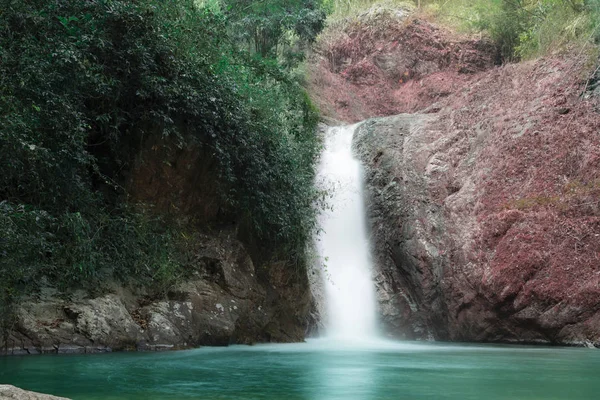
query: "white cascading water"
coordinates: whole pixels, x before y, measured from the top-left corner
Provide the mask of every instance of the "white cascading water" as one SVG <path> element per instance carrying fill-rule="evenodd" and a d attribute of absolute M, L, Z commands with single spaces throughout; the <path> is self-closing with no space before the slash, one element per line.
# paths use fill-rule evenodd
<path fill-rule="evenodd" d="M 332 127 L 326 132 L 325 149 L 322 155 L 317 180 L 319 186 L 329 192 L 328 208 L 320 216 L 321 231 L 317 238 L 316 247 L 325 269 L 325 283 L 327 307 L 326 336 L 332 339 L 350 341 L 365 341 L 376 337 L 376 305 L 370 259 L 370 248 L 367 235 L 362 180 L 362 167 L 352 153 L 352 138 L 357 125 L 352 126 Z"/>

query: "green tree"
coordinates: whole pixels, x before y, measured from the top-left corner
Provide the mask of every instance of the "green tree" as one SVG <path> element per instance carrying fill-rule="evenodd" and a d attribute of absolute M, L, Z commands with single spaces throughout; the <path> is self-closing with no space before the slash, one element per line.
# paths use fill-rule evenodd
<path fill-rule="evenodd" d="M 225 11 L 232 24 L 236 37 L 250 46 L 252 50 L 263 57 L 276 57 L 278 50 L 290 45 L 290 35 L 294 35 L 302 44 L 312 43 L 320 31 L 323 29 L 326 15 L 322 8 L 320 0 L 265 0 L 261 1 L 239 0 L 223 0 Z"/>
<path fill-rule="evenodd" d="M 214 7 L 202 7 L 194 0 L 163 1 L 159 0 L 72 0 L 3 0 L 0 16 L 0 186 L 0 302 L 4 303 L 35 287 L 43 276 L 53 285 L 68 287 L 92 284 L 106 274 L 122 279 L 135 279 L 139 284 L 164 286 L 185 272 L 185 254 L 179 246 L 176 221 L 168 223 L 162 215 L 146 211 L 145 205 L 129 204 L 125 186 L 127 174 L 141 145 L 150 137 L 167 137 L 174 146 L 200 145 L 217 165 L 217 180 L 228 217 L 244 225 L 251 239 L 260 243 L 265 255 L 298 260 L 301 267 L 305 246 L 315 226 L 313 166 L 320 145 L 315 134 L 317 115 L 303 90 L 275 61 L 253 57 L 239 50 L 231 37 L 226 17 Z"/>

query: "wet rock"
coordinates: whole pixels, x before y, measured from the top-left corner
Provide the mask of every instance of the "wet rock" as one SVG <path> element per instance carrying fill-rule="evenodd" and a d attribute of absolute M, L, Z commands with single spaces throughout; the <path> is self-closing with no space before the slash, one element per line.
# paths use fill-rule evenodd
<path fill-rule="evenodd" d="M 375 280 L 382 321 L 388 334 L 404 339 L 427 339 L 443 332 L 446 312 L 438 280 L 441 266 L 439 262 L 440 245 L 437 239 L 429 237 L 426 222 L 441 229 L 443 222 L 439 217 L 439 205 L 429 202 L 426 190 L 427 184 L 426 174 L 435 174 L 436 168 L 443 170 L 439 161 L 427 166 L 423 153 L 424 138 L 419 137 L 425 125 L 434 118 L 430 115 L 404 115 L 367 121 L 356 130 L 355 137 L 355 150 L 366 166 L 365 177 L 367 184 L 367 215 L 370 226 L 376 266 Z M 420 164 L 413 165 L 414 160 Z"/>

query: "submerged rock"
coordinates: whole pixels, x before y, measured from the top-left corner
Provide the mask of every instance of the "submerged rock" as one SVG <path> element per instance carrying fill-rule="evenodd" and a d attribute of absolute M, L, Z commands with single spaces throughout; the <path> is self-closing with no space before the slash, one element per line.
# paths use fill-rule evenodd
<path fill-rule="evenodd" d="M 20 389 L 11 385 L 0 385 L 0 399 L 30 400 L 70 400 L 64 397 L 60 397 L 28 391 Z"/>

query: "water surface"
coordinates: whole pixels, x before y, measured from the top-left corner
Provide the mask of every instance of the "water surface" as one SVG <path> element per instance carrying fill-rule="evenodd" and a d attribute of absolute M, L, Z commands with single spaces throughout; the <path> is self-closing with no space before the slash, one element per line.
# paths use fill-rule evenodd
<path fill-rule="evenodd" d="M 8 383 L 27 389 L 69 397 L 78 400 L 107 399 L 285 399 L 329 400 L 422 399 L 445 400 L 591 400 L 600 398 L 600 351 L 587 349 L 510 346 L 450 345 L 385 342 L 337 344 L 327 340 L 313 340 L 303 344 L 239 346 L 159 353 L 119 353 L 103 355 L 64 355 L 9 357 L 0 358 L 0 383 Z"/>

